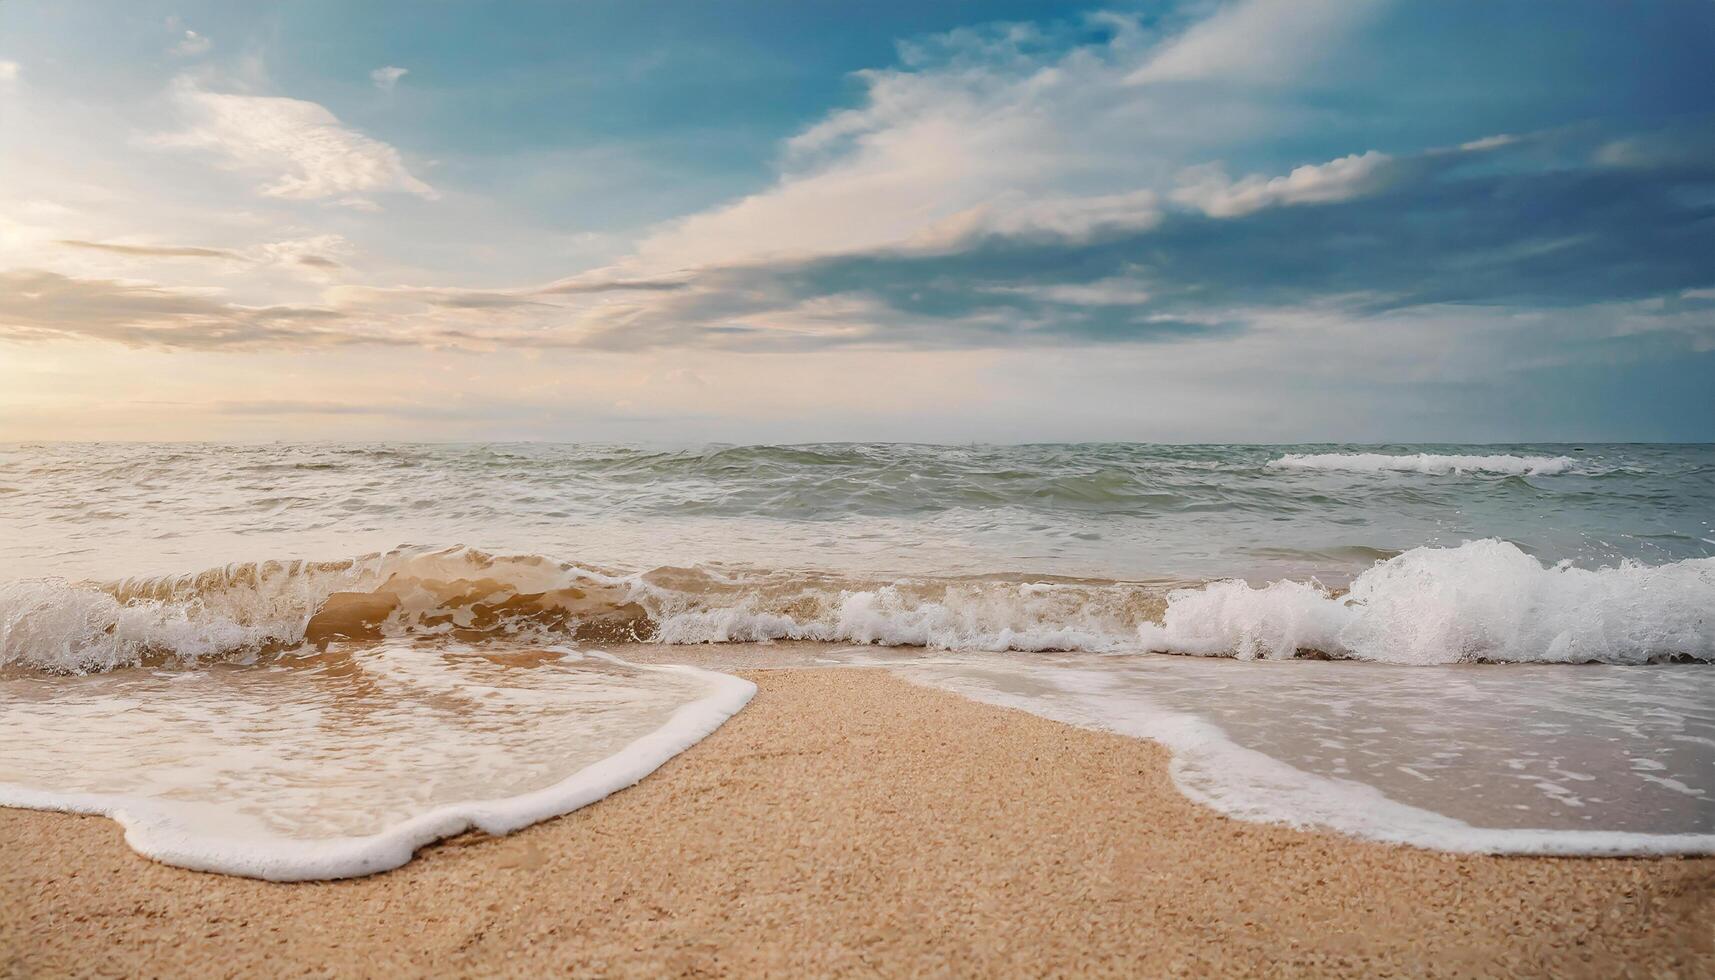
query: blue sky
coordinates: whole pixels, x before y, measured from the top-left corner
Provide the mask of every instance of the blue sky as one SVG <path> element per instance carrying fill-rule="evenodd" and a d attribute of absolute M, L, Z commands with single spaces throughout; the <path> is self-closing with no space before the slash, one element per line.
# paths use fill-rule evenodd
<path fill-rule="evenodd" d="M 1258 0 L 1096 6 L 1032 3 L 182 3 L 76 4 L 0 2 L 0 438 L 524 438 L 645 440 L 1030 439 L 1479 441 L 1715 438 L 1715 3 Z"/>

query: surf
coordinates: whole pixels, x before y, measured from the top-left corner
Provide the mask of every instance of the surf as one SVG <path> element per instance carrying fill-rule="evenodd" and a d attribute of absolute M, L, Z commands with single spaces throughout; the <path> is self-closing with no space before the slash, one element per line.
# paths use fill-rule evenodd
<path fill-rule="evenodd" d="M 392 637 L 679 645 L 806 641 L 962 651 L 1158 652 L 1244 658 L 1314 656 L 1414 664 L 1477 662 L 1638 663 L 1715 660 L 1715 558 L 1652 565 L 1631 561 L 1590 568 L 1540 561 L 1508 542 L 1485 538 L 1448 548 L 1418 547 L 1373 564 L 1342 590 L 1287 578 L 1258 586 L 1236 579 L 1173 587 L 1165 582 L 923 576 L 879 580 L 787 569 L 663 567 L 636 573 L 538 555 L 498 555 L 466 547 L 401 549 L 344 560 L 241 563 L 185 575 L 77 583 L 50 579 L 0 584 L 0 665 L 79 675 L 138 665 L 177 666 L 260 657 L 305 645 Z"/>

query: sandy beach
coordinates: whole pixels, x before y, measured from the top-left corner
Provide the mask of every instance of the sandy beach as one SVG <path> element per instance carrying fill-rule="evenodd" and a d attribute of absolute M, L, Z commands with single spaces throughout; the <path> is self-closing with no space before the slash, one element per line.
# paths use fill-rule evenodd
<path fill-rule="evenodd" d="M 0 979 L 76 977 L 1492 977 L 1715 980 L 1715 95 L 1715 0 L 1418 3 L 1347 0 L 920 0 L 910 3 L 0 0 Z"/>
<path fill-rule="evenodd" d="M 761 693 L 735 719 L 631 790 L 503 839 L 471 834 L 428 848 L 401 870 L 349 881 L 286 885 L 176 870 L 130 852 L 116 824 L 101 818 L 0 809 L 0 973 L 10 976 L 339 974 L 898 975 L 1408 975 L 1715 976 L 1715 859 L 1588 860 L 1462 857 L 1232 821 L 1191 804 L 1172 789 L 1165 751 L 1154 744 L 1078 729 L 911 685 L 874 669 L 754 671 Z"/>

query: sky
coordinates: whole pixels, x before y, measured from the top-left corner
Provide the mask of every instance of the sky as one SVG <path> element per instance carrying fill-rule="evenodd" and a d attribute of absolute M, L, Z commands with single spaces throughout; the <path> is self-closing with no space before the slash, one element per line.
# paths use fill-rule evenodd
<path fill-rule="evenodd" d="M 362 440 L 1440 442 L 1715 440 L 1715 2 L 1587 0 L 1197 0 L 1113 5 L 799 0 L 510 2 L 0 2 L 0 440 Z"/>

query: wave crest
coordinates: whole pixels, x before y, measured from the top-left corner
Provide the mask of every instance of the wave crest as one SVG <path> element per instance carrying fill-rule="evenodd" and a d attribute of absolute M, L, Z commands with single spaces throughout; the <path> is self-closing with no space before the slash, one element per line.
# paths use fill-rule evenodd
<path fill-rule="evenodd" d="M 1642 663 L 1675 660 L 1715 660 L 1715 557 L 1651 566 L 1630 562 L 1595 570 L 1544 564 L 1510 543 L 1489 539 L 1444 549 L 1420 547 L 1378 564 L 1355 579 L 1348 594 L 1337 595 L 1316 585 L 1282 580 L 1257 589 L 1237 580 L 1172 592 L 1162 625 L 1140 626 L 1140 640 L 1152 651 L 1246 658 L 1288 658 L 1305 653 L 1404 664 L 1439 664 L 1465 662 Z"/>
<path fill-rule="evenodd" d="M 463 638 L 530 629 L 588 639 L 634 639 L 647 614 L 629 600 L 625 579 L 533 555 L 495 556 L 470 548 L 404 548 L 354 559 L 328 562 L 278 561 L 233 564 L 188 575 L 136 578 L 104 583 L 43 579 L 0 583 L 0 667 L 14 665 L 67 673 L 88 673 L 147 663 L 193 664 L 204 660 L 260 654 L 307 642 L 319 645 L 338 638 L 370 638 L 399 633 L 436 633 Z"/>

